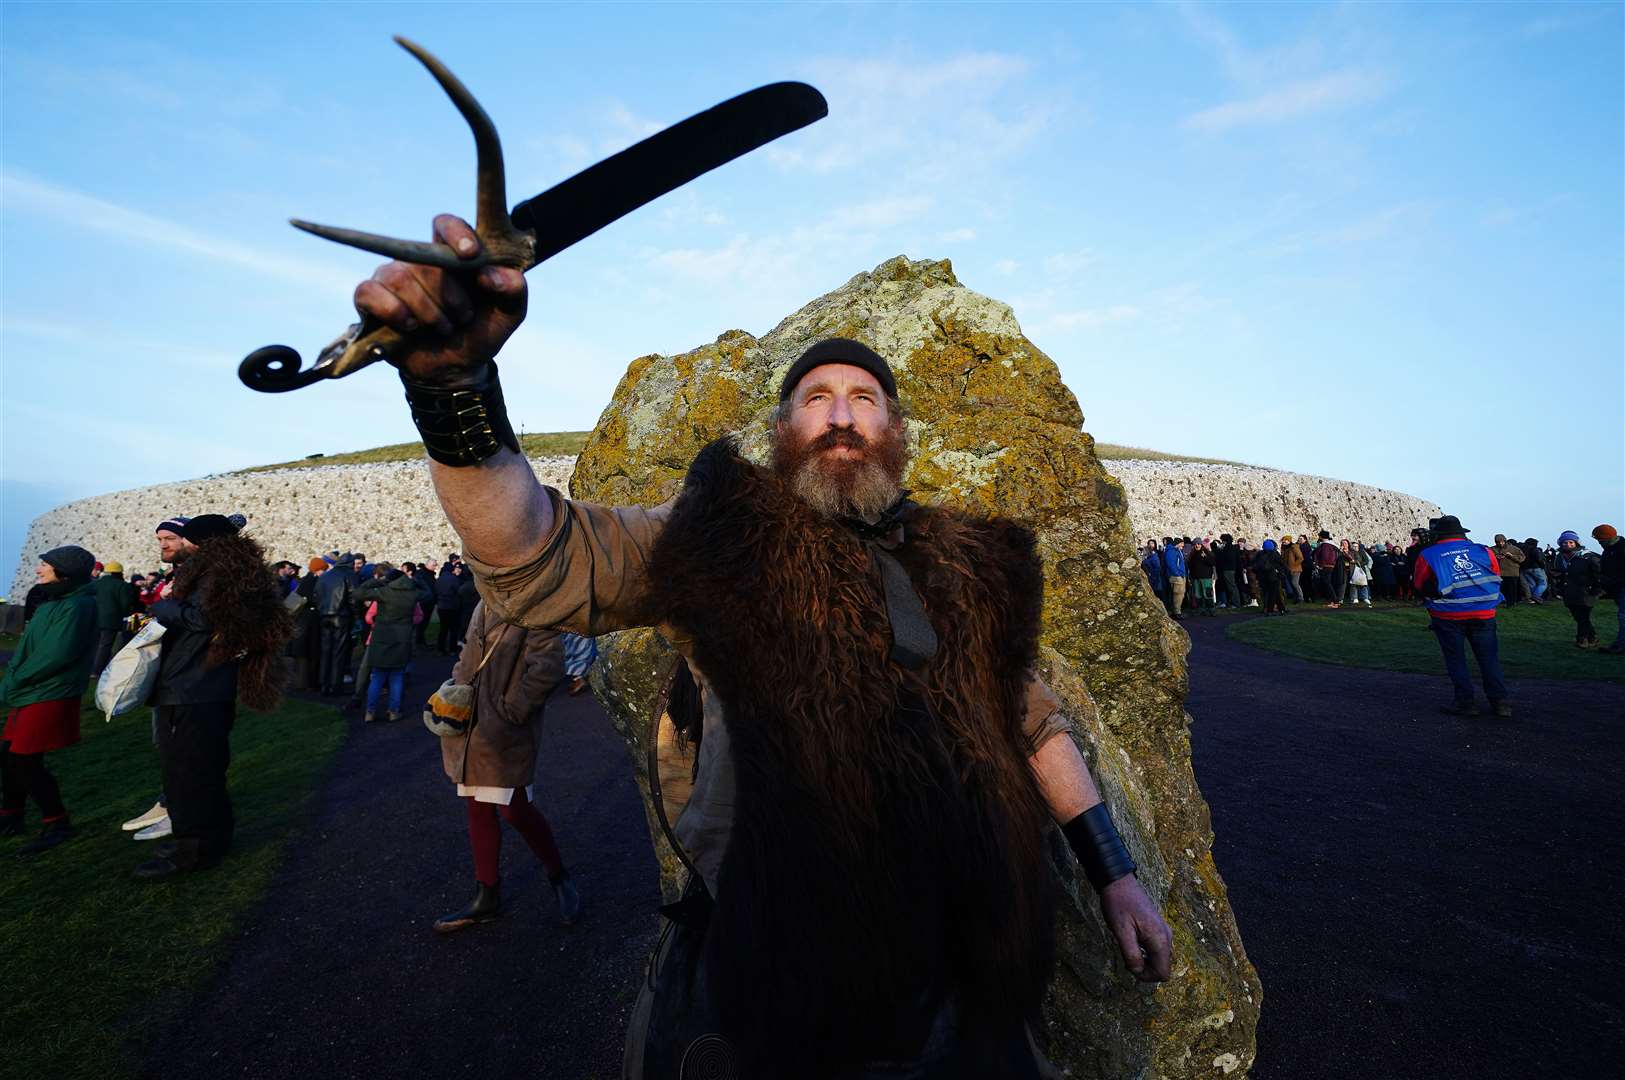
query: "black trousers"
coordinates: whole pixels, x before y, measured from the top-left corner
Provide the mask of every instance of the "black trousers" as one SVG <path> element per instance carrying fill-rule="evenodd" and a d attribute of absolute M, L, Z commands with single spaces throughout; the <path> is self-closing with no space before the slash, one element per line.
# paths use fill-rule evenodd
<path fill-rule="evenodd" d="M 443 653 L 454 650 L 460 637 L 461 625 L 461 616 L 459 608 L 454 606 L 441 606 L 439 610 L 440 620 L 437 638 L 437 649 Z"/>
<path fill-rule="evenodd" d="M 1576 642 L 1595 642 L 1599 639 L 1592 620 L 1592 607 L 1581 604 L 1565 604 L 1576 624 Z"/>
<path fill-rule="evenodd" d="M 32 797 L 39 808 L 44 822 L 67 817 L 57 782 L 45 765 L 45 754 L 19 754 L 11 752 L 8 740 L 0 744 L 0 775 L 3 779 L 3 804 L 0 808 L 7 815 L 23 813 L 27 798 Z"/>
<path fill-rule="evenodd" d="M 212 864 L 225 854 L 231 843 L 235 822 L 227 785 L 227 772 L 230 762 L 229 738 L 235 719 L 235 702 L 228 701 L 186 705 L 158 706 L 156 713 L 164 791 L 177 849 L 173 860 L 184 868 Z"/>
<path fill-rule="evenodd" d="M 118 639 L 121 635 L 121 630 L 99 630 L 92 672 L 92 677 L 99 677 L 114 654 L 118 649 Z"/>
<path fill-rule="evenodd" d="M 346 617 L 323 616 L 321 627 L 321 648 L 320 683 L 322 692 L 333 692 L 342 689 L 344 675 L 348 672 L 350 645 L 350 620 Z"/>

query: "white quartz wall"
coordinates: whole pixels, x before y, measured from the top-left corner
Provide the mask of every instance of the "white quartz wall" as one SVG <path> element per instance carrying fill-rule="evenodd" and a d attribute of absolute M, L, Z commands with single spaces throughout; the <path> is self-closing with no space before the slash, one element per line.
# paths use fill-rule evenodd
<path fill-rule="evenodd" d="M 1255 467 L 1137 460 L 1106 461 L 1107 470 L 1124 485 L 1136 538 L 1230 534 L 1250 540 L 1255 547 L 1265 538 L 1328 531 L 1335 537 L 1368 542 L 1408 541 L 1410 530 L 1441 514 L 1437 505 L 1397 492 L 1340 480 Z"/>
<path fill-rule="evenodd" d="M 100 561 L 119 561 L 129 574 L 160 569 L 154 527 L 172 514 L 240 513 L 248 517 L 248 532 L 260 542 L 271 560 L 288 559 L 302 566 L 312 557 L 334 549 L 360 551 L 373 560 L 418 561 L 459 550 L 459 542 L 436 501 L 425 460 L 287 469 L 221 475 L 112 493 L 68 503 L 36 518 L 31 524 L 10 597 L 18 602 L 33 583 L 38 554 L 60 544 L 77 544 L 90 550 Z M 530 458 L 533 470 L 544 483 L 566 488 L 574 466 L 573 457 Z"/>
<path fill-rule="evenodd" d="M 391 561 L 437 559 L 460 547 L 435 498 L 424 461 L 288 469 L 223 475 L 107 494 L 70 503 L 39 516 L 32 524 L 10 596 L 19 600 L 33 582 L 37 553 L 68 542 L 88 548 L 100 560 L 121 562 L 129 573 L 158 569 L 155 524 L 172 514 L 242 513 L 271 560 L 288 559 L 302 565 L 312 556 L 337 548 Z M 1349 482 L 1259 468 L 1156 461 L 1111 461 L 1107 469 L 1124 484 L 1136 537 L 1229 533 L 1252 540 L 1325 528 L 1336 536 L 1370 541 L 1399 539 L 1440 512 L 1436 506 L 1404 494 Z M 575 462 L 569 457 L 531 458 L 532 467 L 543 482 L 566 489 Z"/>

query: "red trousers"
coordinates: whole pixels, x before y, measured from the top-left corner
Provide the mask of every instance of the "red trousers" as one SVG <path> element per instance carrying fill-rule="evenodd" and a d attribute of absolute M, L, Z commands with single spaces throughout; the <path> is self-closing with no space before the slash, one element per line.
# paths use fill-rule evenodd
<path fill-rule="evenodd" d="M 503 806 L 478 802 L 472 797 L 465 797 L 477 881 L 491 887 L 499 882 L 499 858 L 501 843 L 499 816 L 518 831 L 543 865 L 550 880 L 556 881 L 563 877 L 564 869 L 561 857 L 549 825 L 543 814 L 528 800 L 524 788 L 517 788 L 509 805 Z"/>

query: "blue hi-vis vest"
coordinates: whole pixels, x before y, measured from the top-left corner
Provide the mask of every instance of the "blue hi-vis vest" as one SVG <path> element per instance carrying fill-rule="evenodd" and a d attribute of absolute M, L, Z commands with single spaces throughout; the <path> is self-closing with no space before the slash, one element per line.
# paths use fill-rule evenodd
<path fill-rule="evenodd" d="M 1426 598 L 1426 606 L 1431 611 L 1442 613 L 1464 613 L 1493 610 L 1501 600 L 1500 575 L 1493 569 L 1489 549 L 1464 538 L 1456 538 L 1427 547 L 1420 554 L 1431 568 L 1440 596 Z"/>

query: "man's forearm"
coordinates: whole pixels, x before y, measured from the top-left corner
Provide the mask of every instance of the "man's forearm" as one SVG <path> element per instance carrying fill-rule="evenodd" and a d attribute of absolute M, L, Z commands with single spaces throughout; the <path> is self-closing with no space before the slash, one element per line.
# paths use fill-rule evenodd
<path fill-rule="evenodd" d="M 460 535 L 466 553 L 491 566 L 512 566 L 526 561 L 535 555 L 553 527 L 552 504 L 523 455 L 506 449 L 475 465 L 453 467 L 430 460 L 430 472 L 439 500 L 454 530 Z"/>
<path fill-rule="evenodd" d="M 1102 801 L 1084 760 L 1070 737 L 1056 734 L 1045 741 L 1028 760 L 1039 783 L 1041 791 L 1055 821 L 1064 824 Z"/>

